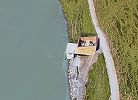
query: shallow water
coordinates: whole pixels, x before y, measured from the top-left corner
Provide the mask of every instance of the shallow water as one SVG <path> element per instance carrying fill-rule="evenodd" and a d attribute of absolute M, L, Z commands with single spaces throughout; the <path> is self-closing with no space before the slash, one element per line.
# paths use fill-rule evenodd
<path fill-rule="evenodd" d="M 60 8 L 59 4 L 57 0 L 0 0 L 0 100 L 66 100 L 66 87 L 65 70 L 63 65 L 64 53 L 67 41 L 67 37 L 65 20 Z"/>

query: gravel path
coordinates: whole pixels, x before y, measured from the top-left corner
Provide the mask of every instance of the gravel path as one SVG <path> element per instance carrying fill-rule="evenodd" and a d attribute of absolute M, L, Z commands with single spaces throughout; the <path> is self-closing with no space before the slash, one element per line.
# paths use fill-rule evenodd
<path fill-rule="evenodd" d="M 92 19 L 92 23 L 94 24 L 95 28 L 95 29 L 100 40 L 100 47 L 104 55 L 105 60 L 106 64 L 107 71 L 109 79 L 110 88 L 111 92 L 111 100 L 120 100 L 119 95 L 119 89 L 117 77 L 115 68 L 114 63 L 112 56 L 110 52 L 109 45 L 105 36 L 105 34 L 101 29 L 98 22 L 95 11 L 94 5 L 94 1 L 92 0 L 88 0 L 90 12 Z"/>

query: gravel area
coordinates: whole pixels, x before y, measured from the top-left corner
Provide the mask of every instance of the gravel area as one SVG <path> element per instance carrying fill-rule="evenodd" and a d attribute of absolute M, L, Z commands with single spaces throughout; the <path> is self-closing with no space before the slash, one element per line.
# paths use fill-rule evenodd
<path fill-rule="evenodd" d="M 70 60 L 69 61 L 68 74 L 69 84 L 70 92 L 71 100 L 84 100 L 84 98 L 86 91 L 86 84 L 88 80 L 88 73 L 92 66 L 92 64 L 96 62 L 98 57 L 98 56 L 97 52 L 95 55 L 91 56 L 77 56 L 74 58 Z"/>

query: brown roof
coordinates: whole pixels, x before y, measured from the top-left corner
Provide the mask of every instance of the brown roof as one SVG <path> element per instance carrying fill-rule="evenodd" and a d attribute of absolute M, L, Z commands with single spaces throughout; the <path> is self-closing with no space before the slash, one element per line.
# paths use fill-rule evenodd
<path fill-rule="evenodd" d="M 78 41 L 77 54 L 88 55 L 90 55 L 95 54 L 96 50 L 97 42 L 97 37 L 95 36 L 91 36 L 93 37 L 80 37 Z M 86 44 L 84 44 L 82 45 L 84 46 L 80 45 L 80 40 L 83 44 L 84 43 Z M 90 45 L 91 42 L 95 44 L 94 45 Z M 84 42 L 82 42 L 82 41 L 83 41 Z"/>
<path fill-rule="evenodd" d="M 96 41 L 97 37 L 96 36 L 92 36 L 90 37 L 80 37 L 79 40 L 81 39 L 82 40 L 87 41 L 85 40 L 91 41 L 89 40 L 94 41 Z"/>

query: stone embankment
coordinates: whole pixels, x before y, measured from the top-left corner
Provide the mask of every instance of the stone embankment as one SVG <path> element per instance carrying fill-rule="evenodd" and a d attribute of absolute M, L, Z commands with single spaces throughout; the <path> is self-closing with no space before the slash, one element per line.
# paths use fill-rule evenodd
<path fill-rule="evenodd" d="M 71 100 L 84 100 L 84 97 L 86 93 L 86 84 L 88 80 L 88 73 L 91 68 L 92 68 L 92 64 L 93 64 L 97 61 L 98 57 L 98 53 L 94 54 L 96 55 L 90 56 L 80 56 L 78 55 L 73 58 L 69 60 L 68 74 L 69 84 L 70 92 Z"/>

